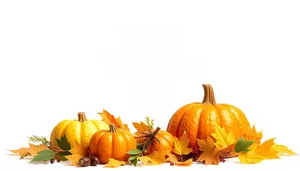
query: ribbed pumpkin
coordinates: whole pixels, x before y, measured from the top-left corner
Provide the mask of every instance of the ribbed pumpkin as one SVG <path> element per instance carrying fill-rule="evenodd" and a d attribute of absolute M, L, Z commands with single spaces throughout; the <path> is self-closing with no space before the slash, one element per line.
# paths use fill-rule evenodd
<path fill-rule="evenodd" d="M 174 113 L 172 117 L 169 122 L 167 130 L 169 132 L 175 136 L 180 137 L 185 130 L 190 141 L 190 146 L 196 145 L 196 138 L 201 139 L 205 139 L 214 131 L 216 124 L 220 125 L 220 126 L 225 128 L 226 131 L 232 131 L 236 139 L 244 136 L 246 130 L 250 129 L 250 125 L 246 117 L 242 111 L 236 107 L 232 105 L 226 104 L 217 104 L 214 96 L 214 92 L 212 86 L 208 84 L 203 84 L 204 92 L 204 97 L 202 103 L 198 102 L 190 103 L 182 107 Z"/>
<path fill-rule="evenodd" d="M 90 153 L 94 156 L 98 156 L 100 163 L 104 163 L 102 164 L 108 163 L 108 159 L 111 158 L 122 161 L 127 161 L 129 157 L 127 153 L 129 150 L 136 149 L 136 141 L 134 137 L 130 132 L 120 129 L 116 130 L 116 126 L 112 124 L 108 126 L 110 127 L 109 131 L 100 131 L 94 134 L 92 138 L 91 139 L 89 147 L 90 151 Z"/>
<path fill-rule="evenodd" d="M 138 143 L 142 143 L 148 139 L 147 135 L 149 135 L 153 138 L 153 142 L 148 145 L 144 154 L 149 154 L 153 152 L 153 151 L 170 150 L 174 147 L 174 139 L 173 135 L 166 131 L 160 130 L 161 129 L 157 129 L 152 133 L 149 131 L 143 132 L 143 134 L 137 136 L 136 138 Z"/>
<path fill-rule="evenodd" d="M 108 130 L 109 128 L 108 124 L 102 121 L 98 120 L 92 120 L 88 121 L 86 117 L 84 112 L 79 112 L 78 115 L 78 120 L 64 120 L 58 123 L 53 130 L 51 134 L 50 141 L 51 145 L 53 146 L 53 145 L 57 146 L 57 144 L 56 139 L 60 139 L 62 136 L 66 136 L 68 140 L 70 143 L 71 147 L 73 147 L 76 141 L 86 150 L 89 144 L 91 138 L 94 134 L 95 133 L 100 130 Z"/>

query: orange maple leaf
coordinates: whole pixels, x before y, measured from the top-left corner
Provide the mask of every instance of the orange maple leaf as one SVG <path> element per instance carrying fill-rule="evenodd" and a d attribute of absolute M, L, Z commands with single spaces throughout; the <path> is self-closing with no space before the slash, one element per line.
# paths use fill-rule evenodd
<path fill-rule="evenodd" d="M 107 111 L 105 110 L 103 110 L 101 114 L 101 112 L 98 112 L 102 118 L 102 120 L 106 123 L 110 125 L 111 124 L 117 125 L 115 126 L 118 128 L 123 129 L 129 131 L 130 131 L 127 124 L 123 124 L 121 119 L 120 116 L 117 118 L 116 118 L 111 114 Z"/>
<path fill-rule="evenodd" d="M 35 157 L 34 156 L 38 155 L 39 152 L 44 150 L 48 150 L 49 149 L 48 146 L 44 145 L 46 144 L 41 144 L 37 146 L 38 145 L 30 144 L 29 142 L 29 148 L 27 150 L 31 155 L 31 156 Z"/>
<path fill-rule="evenodd" d="M 222 150 L 220 150 L 220 157 L 226 158 L 231 157 L 235 157 L 239 154 L 234 151 L 234 150 L 236 143 L 235 143 L 233 144 L 232 144 L 226 148 Z"/>
<path fill-rule="evenodd" d="M 164 163 L 165 163 L 166 160 L 165 157 L 169 151 L 170 150 L 163 150 L 159 151 L 155 151 L 148 155 L 139 157 L 138 158 L 143 164 L 147 164 L 152 163 L 154 165 L 158 165 Z"/>
<path fill-rule="evenodd" d="M 74 166 L 78 165 L 79 159 L 83 157 L 85 157 L 85 151 L 83 147 L 76 141 L 74 144 L 74 145 L 73 149 L 72 147 L 70 151 L 71 155 L 65 156 L 72 164 Z"/>
<path fill-rule="evenodd" d="M 257 132 L 256 127 L 255 129 L 255 125 L 253 125 L 252 128 L 250 128 L 246 131 L 244 136 L 245 140 L 251 140 L 259 142 L 261 141 L 263 135 L 261 130 L 261 132 Z"/>
<path fill-rule="evenodd" d="M 132 122 L 133 126 L 136 128 L 137 132 L 133 133 L 136 135 L 140 135 L 144 132 L 149 131 L 149 127 L 143 122 L 137 123 L 139 122 Z"/>
<path fill-rule="evenodd" d="M 201 140 L 197 139 L 197 143 L 199 147 L 200 150 L 203 151 L 203 152 L 197 160 L 203 162 L 208 165 L 209 164 L 214 164 L 218 165 L 220 160 L 219 159 L 220 153 L 219 149 L 215 146 L 215 141 L 210 137 L 209 137 L 205 140 Z"/>
<path fill-rule="evenodd" d="M 31 144 L 29 142 L 29 148 L 25 148 L 23 147 L 19 149 L 15 150 L 8 150 L 11 152 L 18 155 L 22 158 L 24 158 L 24 157 L 29 155 L 34 157 L 34 156 L 38 155 L 39 152 L 45 150 L 50 149 L 44 144 L 37 145 Z"/>
<path fill-rule="evenodd" d="M 28 155 L 30 155 L 30 154 L 27 150 L 29 149 L 27 148 L 22 147 L 22 148 L 14 150 L 8 150 L 11 152 L 15 154 L 15 155 L 19 155 L 22 159 L 23 158 Z"/>
<path fill-rule="evenodd" d="M 192 158 L 185 161 L 178 161 L 178 159 L 176 155 L 169 153 L 168 156 L 168 160 L 176 165 L 183 166 L 188 166 L 192 164 L 193 164 L 193 160 Z"/>

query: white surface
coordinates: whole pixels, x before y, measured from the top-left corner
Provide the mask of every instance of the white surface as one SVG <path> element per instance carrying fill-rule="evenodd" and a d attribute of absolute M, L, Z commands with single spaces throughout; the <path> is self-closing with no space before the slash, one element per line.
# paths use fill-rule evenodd
<path fill-rule="evenodd" d="M 18 1 L 0 1 L 0 84 L 1 134 L 2 160 L 7 170 L 70 170 L 75 168 L 61 164 L 49 165 L 33 165 L 10 154 L 4 149 L 13 149 L 26 145 L 27 141 L 26 137 L 33 134 L 48 136 L 54 126 L 62 119 L 75 119 L 78 111 L 85 111 L 88 118 L 100 118 L 95 114 L 104 108 L 122 119 L 126 123 L 143 120 L 146 115 L 152 116 L 158 125 L 165 129 L 169 119 L 177 109 L 188 102 L 201 101 L 203 94 L 201 83 L 211 83 L 215 90 L 217 102 L 234 104 L 245 112 L 251 123 L 255 123 L 259 129 L 263 129 L 265 139 L 277 137 L 276 142 L 284 144 L 300 154 L 298 130 L 299 122 L 299 77 L 300 69 L 298 60 L 300 56 L 300 5 L 299 1 L 254 1 L 207 1 L 203 2 L 193 1 L 184 2 L 170 1 L 107 1 L 103 2 L 93 1 Z M 233 162 L 222 163 L 218 166 L 193 165 L 184 169 L 229 170 L 299 170 L 299 156 L 279 160 L 267 161 L 257 165 L 244 165 Z M 179 167 L 171 167 L 166 164 L 155 168 L 164 169 L 182 169 Z M 129 170 L 133 167 L 123 167 L 118 170 Z M 142 167 L 146 170 L 153 167 Z M 89 166 L 90 170 L 96 169 Z"/>

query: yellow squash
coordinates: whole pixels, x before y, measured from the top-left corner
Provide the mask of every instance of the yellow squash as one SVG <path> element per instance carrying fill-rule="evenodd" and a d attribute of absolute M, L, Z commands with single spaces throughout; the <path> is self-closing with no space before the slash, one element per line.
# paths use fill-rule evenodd
<path fill-rule="evenodd" d="M 108 130 L 109 126 L 104 122 L 99 120 L 92 120 L 88 121 L 86 117 L 84 112 L 79 112 L 78 115 L 78 120 L 64 120 L 58 123 L 53 130 L 51 134 L 50 140 L 51 146 L 58 146 L 56 140 L 56 139 L 60 139 L 62 136 L 66 136 L 69 142 L 70 142 L 71 148 L 73 147 L 76 141 L 86 150 L 90 142 L 90 140 L 94 133 L 101 130 Z"/>

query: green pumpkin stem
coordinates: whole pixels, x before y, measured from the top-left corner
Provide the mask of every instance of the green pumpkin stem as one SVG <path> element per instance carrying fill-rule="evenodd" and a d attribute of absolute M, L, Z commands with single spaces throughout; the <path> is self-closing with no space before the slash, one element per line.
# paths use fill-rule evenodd
<path fill-rule="evenodd" d="M 87 121 L 87 119 L 84 112 L 78 112 L 78 121 L 81 122 Z"/>
<path fill-rule="evenodd" d="M 116 130 L 116 126 L 114 124 L 110 124 L 109 127 L 109 132 L 113 133 L 118 132 Z"/>

